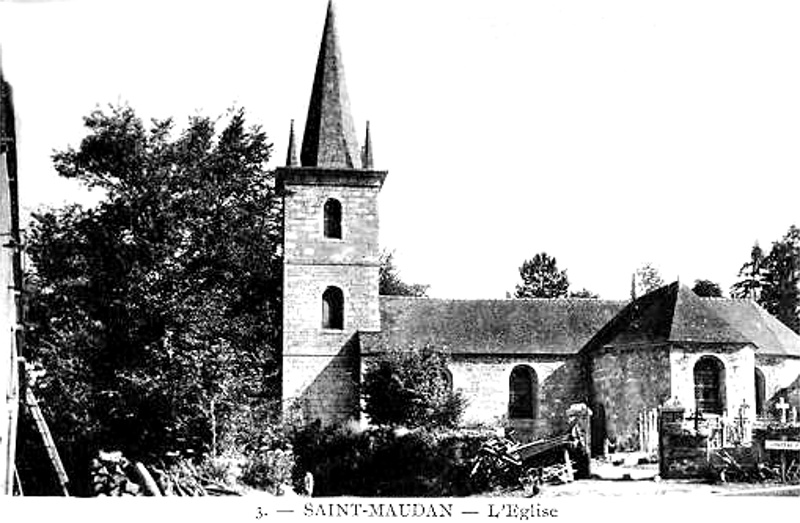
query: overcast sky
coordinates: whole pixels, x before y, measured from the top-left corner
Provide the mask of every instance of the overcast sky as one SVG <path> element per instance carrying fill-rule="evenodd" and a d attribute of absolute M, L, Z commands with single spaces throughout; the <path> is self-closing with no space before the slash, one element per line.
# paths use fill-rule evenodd
<path fill-rule="evenodd" d="M 515 287 L 520 262 L 543 250 L 556 257 L 576 290 L 585 287 L 607 298 L 626 298 L 633 270 L 651 261 L 667 280 L 713 279 L 728 290 L 755 240 L 767 247 L 798 220 L 800 149 L 800 8 L 796 2 L 661 2 L 406 0 L 337 0 L 337 16 L 352 108 L 360 136 L 370 119 L 377 168 L 390 170 L 381 197 L 381 243 L 394 250 L 404 280 L 430 284 L 432 297 L 501 298 Z M 184 118 L 195 113 L 218 115 L 233 105 L 245 106 L 250 120 L 263 126 L 275 145 L 274 166 L 284 163 L 290 118 L 303 127 L 327 0 L 179 2 L 65 0 L 53 2 L 0 2 L 0 43 L 5 74 L 14 87 L 19 121 L 21 198 L 25 210 L 77 200 L 88 201 L 83 189 L 54 175 L 50 151 L 77 144 L 84 133 L 81 119 L 98 105 L 128 101 L 142 116 Z"/>

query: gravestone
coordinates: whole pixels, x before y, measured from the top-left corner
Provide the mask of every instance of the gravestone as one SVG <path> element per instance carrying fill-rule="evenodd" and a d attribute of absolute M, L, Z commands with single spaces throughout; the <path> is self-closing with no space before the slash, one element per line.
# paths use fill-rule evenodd
<path fill-rule="evenodd" d="M 782 396 L 777 404 L 776 402 L 775 408 L 780 412 L 780 419 L 781 423 L 787 423 L 788 421 L 787 416 L 787 412 L 791 406 L 787 403 Z"/>
<path fill-rule="evenodd" d="M 708 473 L 708 460 L 707 455 L 708 437 L 697 430 L 690 430 L 683 428 L 685 408 L 674 400 L 662 406 L 659 410 L 659 467 L 661 477 L 665 479 L 678 479 L 701 478 L 706 477 Z M 695 415 L 693 419 L 699 417 Z"/>

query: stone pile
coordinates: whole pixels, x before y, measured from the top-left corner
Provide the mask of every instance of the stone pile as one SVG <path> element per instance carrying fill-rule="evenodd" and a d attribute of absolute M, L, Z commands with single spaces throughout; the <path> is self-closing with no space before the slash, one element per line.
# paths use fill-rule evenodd
<path fill-rule="evenodd" d="M 169 466 L 144 465 L 140 462 L 130 462 L 120 451 L 108 452 L 101 451 L 90 465 L 90 479 L 94 496 L 128 496 L 207 496 L 240 495 L 240 493 L 204 475 L 189 460 L 176 460 Z"/>
<path fill-rule="evenodd" d="M 93 494 L 97 496 L 136 496 L 143 495 L 141 486 L 131 479 L 133 472 L 131 462 L 124 457 L 120 451 L 108 452 L 100 451 L 95 459 L 90 463 L 90 478 Z"/>

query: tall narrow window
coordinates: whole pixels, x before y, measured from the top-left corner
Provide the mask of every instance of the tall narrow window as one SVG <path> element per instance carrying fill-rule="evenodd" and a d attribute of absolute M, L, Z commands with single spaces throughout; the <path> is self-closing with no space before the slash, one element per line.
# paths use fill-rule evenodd
<path fill-rule="evenodd" d="M 448 392 L 453 392 L 453 378 L 452 374 L 449 369 L 444 368 L 441 372 L 441 378 Z"/>
<path fill-rule="evenodd" d="M 532 368 L 526 365 L 518 365 L 512 371 L 509 380 L 509 419 L 535 419 L 537 415 L 537 400 L 538 386 L 536 373 Z"/>
<path fill-rule="evenodd" d="M 340 202 L 335 199 L 328 199 L 324 206 L 324 236 L 327 238 L 342 239 L 342 207 Z"/>
<path fill-rule="evenodd" d="M 755 393 L 755 401 L 756 415 L 764 415 L 764 406 L 766 394 L 766 387 L 764 375 L 760 369 L 756 368 L 754 373 Z"/>
<path fill-rule="evenodd" d="M 344 325 L 344 298 L 342 290 L 336 287 L 328 287 L 323 294 L 322 299 L 322 327 L 328 329 L 343 329 Z"/>
<path fill-rule="evenodd" d="M 725 384 L 724 379 L 724 366 L 720 360 L 711 356 L 704 356 L 698 360 L 694 367 L 694 377 L 696 408 L 698 412 L 714 414 L 722 414 L 724 409 L 724 388 Z"/>

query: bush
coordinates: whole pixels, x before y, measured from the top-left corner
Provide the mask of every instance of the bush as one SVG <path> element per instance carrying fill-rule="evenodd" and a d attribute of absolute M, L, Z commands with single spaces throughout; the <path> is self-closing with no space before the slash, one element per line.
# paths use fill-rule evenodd
<path fill-rule="evenodd" d="M 263 449 L 249 456 L 243 470 L 242 481 L 249 486 L 271 492 L 278 495 L 282 493 L 282 485 L 291 484 L 295 463 L 294 455 L 291 448 L 278 449 Z"/>
<path fill-rule="evenodd" d="M 445 355 L 440 352 L 427 348 L 420 349 L 412 348 L 407 350 L 390 350 L 382 354 L 369 366 L 364 378 L 362 393 L 365 400 L 365 413 L 369 416 L 371 423 L 378 425 L 416 427 L 456 427 L 465 407 L 465 400 L 461 394 L 453 391 Z"/>
<path fill-rule="evenodd" d="M 322 427 L 318 424 L 312 424 L 294 432 L 293 441 L 297 465 L 295 469 L 298 475 L 310 471 L 314 476 L 316 496 L 400 496 L 407 497 L 430 496 L 463 496 L 474 492 L 469 477 L 473 460 L 482 443 L 492 435 L 488 432 L 431 430 L 421 429 L 405 432 L 382 427 L 362 431 L 342 426 Z"/>
<path fill-rule="evenodd" d="M 262 426 L 260 430 L 251 430 L 242 433 L 240 439 L 237 443 L 241 446 L 244 457 L 244 462 L 241 479 L 243 483 L 251 487 L 269 491 L 275 494 L 281 494 L 282 485 L 291 484 L 295 467 L 295 457 L 286 427 L 276 422 Z"/>

